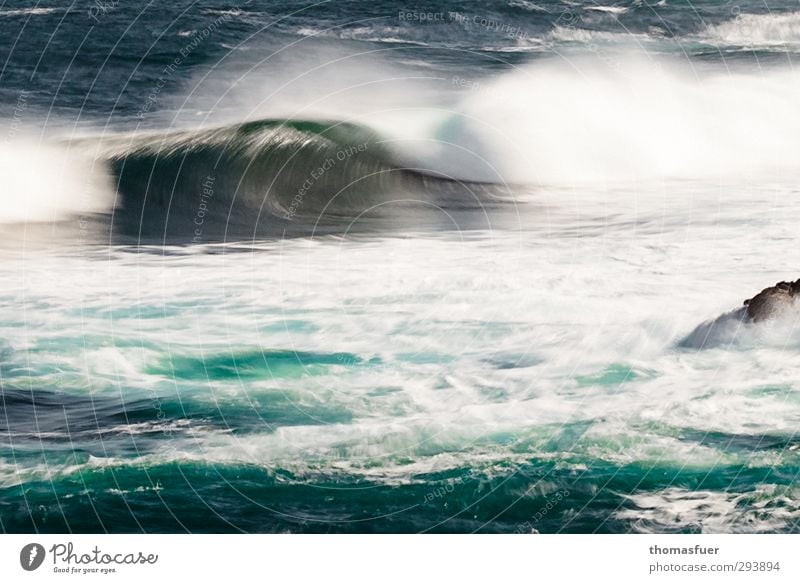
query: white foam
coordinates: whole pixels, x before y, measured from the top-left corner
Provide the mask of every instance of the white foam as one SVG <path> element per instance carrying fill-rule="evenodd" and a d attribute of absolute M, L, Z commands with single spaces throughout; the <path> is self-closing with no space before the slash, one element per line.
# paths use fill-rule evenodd
<path fill-rule="evenodd" d="M 548 13 L 550 12 L 547 7 L 538 4 L 530 0 L 508 0 L 507 4 L 511 7 L 521 8 L 522 9 L 531 12 L 543 12 Z"/>
<path fill-rule="evenodd" d="M 766 71 L 761 74 L 700 74 L 684 66 L 624 54 L 602 53 L 595 57 L 531 65 L 484 84 L 481 90 L 467 96 L 437 133 L 439 140 L 454 146 L 435 145 L 442 151 L 438 158 L 446 172 L 456 175 L 500 181 L 571 185 L 591 183 L 658 181 L 668 179 L 797 175 L 800 165 L 792 152 L 800 150 L 800 114 L 795 105 L 800 97 L 800 74 L 789 70 Z M 436 160 L 436 148 L 427 156 Z"/>
<path fill-rule="evenodd" d="M 629 9 L 627 7 L 613 6 L 588 6 L 584 10 L 602 12 L 617 15 L 626 13 Z"/>
<path fill-rule="evenodd" d="M 603 236 L 578 236 L 559 228 L 566 219 L 540 213 L 545 228 L 535 226 L 536 215 L 524 217 L 533 231 L 354 240 L 346 238 L 268 242 L 252 253 L 191 250 L 182 254 L 107 252 L 55 255 L 43 252 L 4 256 L 0 273 L 26 301 L 0 311 L 8 347 L 7 364 L 26 363 L 35 382 L 51 387 L 56 379 L 63 391 L 155 399 L 198 399 L 225 412 L 228 405 L 253 409 L 254 433 L 172 422 L 174 438 L 141 462 L 154 464 L 185 460 L 289 469 L 300 474 L 339 471 L 394 483 L 422 473 L 506 461 L 512 465 L 534 458 L 563 463 L 652 463 L 709 468 L 736 462 L 771 468 L 795 452 L 759 447 L 758 435 L 790 440 L 797 427 L 796 334 L 779 329 L 707 350 L 676 349 L 676 343 L 702 321 L 730 309 L 769 283 L 786 278 L 800 259 L 792 235 L 795 229 L 794 197 L 783 196 L 770 227 L 775 236 L 764 237 L 761 227 L 742 232 L 737 217 L 765 203 L 751 192 L 741 192 L 710 227 L 695 215 L 712 213 L 719 206 L 713 190 L 675 207 L 671 228 L 649 229 L 636 226 L 637 213 L 646 218 L 654 207 L 617 205 L 605 218 Z M 365 362 L 349 367 L 333 367 L 329 373 L 289 378 L 187 380 L 153 372 L 152 365 L 162 358 L 235 353 L 252 348 L 353 353 Z M 289 400 L 298 415 L 295 426 L 276 426 L 258 404 L 271 395 Z M 168 426 L 146 423 L 130 426 L 129 434 L 140 440 Z M 273 329 L 275 324 L 295 320 L 313 322 L 314 331 Z M 325 424 L 322 411 L 347 412 L 349 421 Z M 41 468 L 12 480 L 48 479 Z M 775 257 L 777 273 L 763 270 L 763 257 Z M 496 366 L 519 361 L 519 354 L 530 356 L 520 368 Z M 723 435 L 717 444 L 701 440 L 710 431 Z M 89 464 L 133 463 L 138 461 L 92 459 Z M 560 192 L 561 206 L 576 202 Z M 728 447 L 725 434 L 744 445 Z M 158 318 L 139 317 L 137 306 Z M 586 211 L 593 218 L 602 205 Z M 97 346 L 104 334 L 109 346 Z"/>
<path fill-rule="evenodd" d="M 734 19 L 709 27 L 701 37 L 715 43 L 748 47 L 778 47 L 800 43 L 800 11 L 781 14 L 739 14 Z"/>
<path fill-rule="evenodd" d="M 32 7 L 30 8 L 10 9 L 4 10 L 0 10 L 0 16 L 23 16 L 27 15 L 31 16 L 51 14 L 62 10 L 58 8 L 42 7 Z"/>
<path fill-rule="evenodd" d="M 72 216 L 79 217 L 110 210 L 114 201 L 114 188 L 103 162 L 96 161 L 77 146 L 72 147 L 20 136 L 5 142 L 0 142 L 0 172 L 4 183 L 0 195 L 0 223 L 31 222 L 48 222 L 64 219 Z"/>
<path fill-rule="evenodd" d="M 245 112 L 246 119 L 278 118 L 342 120 L 373 127 L 385 136 L 399 163 L 464 179 L 563 186 L 696 179 L 798 178 L 800 167 L 794 152 L 800 151 L 800 73 L 787 68 L 736 72 L 699 70 L 691 63 L 680 63 L 646 53 L 648 37 L 556 28 L 548 42 L 570 37 L 589 47 L 586 55 L 569 52 L 516 67 L 499 75 L 471 77 L 399 62 L 386 62 L 374 55 L 354 55 L 344 49 L 306 47 L 285 51 L 258 68 L 237 72 L 236 65 L 203 78 L 187 104 L 176 100 L 176 105 L 192 110 Z M 529 41 L 514 44 L 517 50 L 531 50 Z"/>
<path fill-rule="evenodd" d="M 679 488 L 669 488 L 653 493 L 645 493 L 627 496 L 632 507 L 616 512 L 616 518 L 632 522 L 632 531 L 658 533 L 680 530 L 690 530 L 705 533 L 752 533 L 775 532 L 791 528 L 800 517 L 800 500 L 797 489 L 766 485 L 743 493 L 703 490 L 691 491 Z"/>

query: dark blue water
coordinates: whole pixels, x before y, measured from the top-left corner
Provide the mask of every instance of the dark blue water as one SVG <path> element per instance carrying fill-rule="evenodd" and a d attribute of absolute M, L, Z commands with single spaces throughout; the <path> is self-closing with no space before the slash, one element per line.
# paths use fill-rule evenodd
<path fill-rule="evenodd" d="M 176 1 L 167 7 L 155 2 L 37 2 L 25 1 L 3 4 L 0 45 L 3 106 L 10 109 L 21 92 L 29 93 L 28 106 L 52 115 L 115 121 L 135 116 L 167 66 L 183 51 L 182 62 L 170 76 L 162 92 L 166 94 L 183 92 L 189 80 L 227 60 L 258 62 L 277 57 L 271 53 L 302 41 L 352 47 L 354 51 L 390 51 L 391 60 L 420 60 L 437 69 L 503 68 L 540 56 L 550 56 L 571 43 L 546 38 L 557 27 L 583 31 L 641 34 L 660 40 L 665 50 L 718 60 L 763 57 L 787 61 L 795 51 L 782 46 L 778 56 L 758 55 L 760 47 L 729 45 L 700 34 L 710 26 L 734 19 L 738 14 L 782 14 L 796 9 L 793 2 L 734 1 L 607 2 L 580 2 L 565 4 L 557 0 L 459 3 L 431 2 L 407 6 L 390 2 L 261 2 Z M 623 14 L 592 9 L 600 5 L 624 10 Z M 193 46 L 197 33 L 204 37 Z M 297 45 L 303 51 L 309 43 Z"/>
<path fill-rule="evenodd" d="M 0 532 L 792 532 L 798 527 L 796 334 L 792 327 L 731 329 L 698 350 L 681 342 L 697 324 L 730 309 L 796 267 L 794 173 L 798 131 L 792 64 L 800 51 L 800 13 L 795 2 L 509 0 L 505 2 L 304 2 L 298 1 L 22 2 L 0 4 L 0 162 L 8 180 L 1 213 L 0 305 Z"/>

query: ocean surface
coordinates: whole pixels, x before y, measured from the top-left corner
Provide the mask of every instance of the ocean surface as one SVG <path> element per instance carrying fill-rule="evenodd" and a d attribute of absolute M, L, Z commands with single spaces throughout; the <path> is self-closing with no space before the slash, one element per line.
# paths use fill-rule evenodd
<path fill-rule="evenodd" d="M 794 1 L 505 0 L 426 3 L 180 0 L 168 2 L 22 0 L 0 4 L 0 507 L 0 532 L 552 533 L 793 532 L 800 526 L 800 313 L 753 325 L 732 312 L 763 287 L 799 277 L 800 171 L 800 6 Z"/>

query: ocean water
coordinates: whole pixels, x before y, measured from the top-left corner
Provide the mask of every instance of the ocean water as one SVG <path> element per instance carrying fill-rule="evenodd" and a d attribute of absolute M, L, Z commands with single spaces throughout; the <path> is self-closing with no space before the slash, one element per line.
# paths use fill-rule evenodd
<path fill-rule="evenodd" d="M 800 10 L 794 2 L 628 1 L 364 2 L 177 1 L 169 4 L 50 1 L 0 5 L 0 297 L 0 532 L 626 533 L 631 532 L 794 532 L 800 520 L 800 383 L 800 312 L 754 325 L 738 316 L 742 301 L 777 281 L 799 278 L 796 235 L 800 212 L 800 73 Z"/>

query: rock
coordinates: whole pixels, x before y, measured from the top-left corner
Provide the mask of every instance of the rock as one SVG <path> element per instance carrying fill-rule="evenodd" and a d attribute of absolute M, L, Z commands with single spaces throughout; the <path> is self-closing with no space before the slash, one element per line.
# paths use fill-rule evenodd
<path fill-rule="evenodd" d="M 766 288 L 752 298 L 744 301 L 744 306 L 746 306 L 748 318 L 753 322 L 757 322 L 780 316 L 783 313 L 792 308 L 797 300 L 800 300 L 800 279 L 793 282 L 779 282 L 773 286 Z"/>

